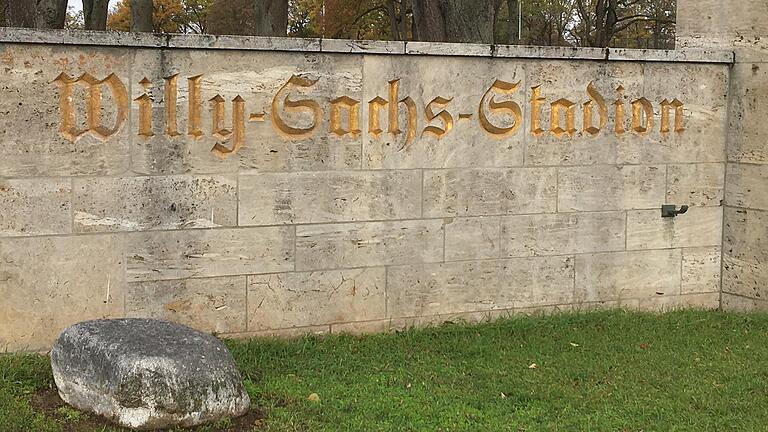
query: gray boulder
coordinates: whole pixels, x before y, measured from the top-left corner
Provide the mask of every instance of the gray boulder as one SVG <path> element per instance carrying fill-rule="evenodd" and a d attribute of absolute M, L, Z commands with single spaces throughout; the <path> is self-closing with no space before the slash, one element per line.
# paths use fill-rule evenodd
<path fill-rule="evenodd" d="M 250 405 L 250 400 L 242 385 L 241 376 L 230 353 L 220 341 L 211 336 L 171 322 L 146 319 L 116 319 L 81 322 L 64 330 L 55 343 L 50 355 L 54 378 L 60 395 L 65 402 L 81 410 L 95 413 L 128 428 L 149 429 L 196 426 L 225 417 L 236 417 L 246 413 Z"/>

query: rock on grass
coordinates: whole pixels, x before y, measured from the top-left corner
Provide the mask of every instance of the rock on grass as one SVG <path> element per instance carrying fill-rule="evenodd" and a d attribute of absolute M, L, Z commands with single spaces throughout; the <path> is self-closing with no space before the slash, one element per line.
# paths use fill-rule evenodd
<path fill-rule="evenodd" d="M 145 319 L 88 320 L 65 329 L 55 343 L 51 353 L 51 362 L 54 378 L 60 395 L 65 402 L 81 410 L 95 413 L 125 427 L 137 429 L 149 429 L 196 426 L 227 417 L 236 417 L 246 413 L 250 405 L 250 400 L 242 385 L 241 376 L 228 349 L 216 338 L 184 326 L 165 321 Z"/>

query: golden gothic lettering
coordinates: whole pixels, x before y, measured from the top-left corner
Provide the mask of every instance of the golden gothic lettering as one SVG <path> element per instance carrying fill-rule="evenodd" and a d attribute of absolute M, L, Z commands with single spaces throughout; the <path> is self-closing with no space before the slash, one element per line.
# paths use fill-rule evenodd
<path fill-rule="evenodd" d="M 499 127 L 492 124 L 486 115 L 484 109 L 484 102 L 489 94 L 493 92 L 508 95 L 513 94 L 517 89 L 521 82 L 513 84 L 499 80 L 496 80 L 483 96 L 478 112 L 482 129 L 490 135 L 496 138 L 502 138 L 507 137 L 515 133 L 522 123 L 522 112 L 520 106 L 512 100 L 508 100 L 501 102 L 496 102 L 495 96 L 491 96 L 488 104 L 490 113 L 507 113 L 513 117 L 513 125 L 506 127 Z"/>
<path fill-rule="evenodd" d="M 330 132 L 339 136 L 349 135 L 355 137 L 362 132 L 359 127 L 359 116 L 360 118 L 359 106 L 360 102 L 346 96 L 342 96 L 331 101 L 330 128 Z M 342 109 L 347 113 L 347 128 L 343 128 Z"/>
<path fill-rule="evenodd" d="M 321 114 L 321 110 L 318 102 L 310 99 L 294 100 L 290 100 L 288 95 L 285 95 L 283 102 L 284 110 L 289 113 L 306 111 L 312 113 L 312 122 L 311 126 L 305 128 L 289 126 L 281 116 L 280 99 L 287 91 L 290 87 L 308 88 L 313 86 L 318 81 L 307 79 L 293 74 L 286 84 L 281 87 L 275 95 L 271 107 L 271 113 L 273 120 L 272 124 L 278 134 L 290 140 L 297 140 L 306 138 L 312 135 L 319 125 Z"/>
<path fill-rule="evenodd" d="M 53 82 L 59 87 L 60 131 L 61 136 L 70 141 L 75 142 L 87 133 L 101 140 L 105 140 L 116 133 L 127 120 L 129 107 L 128 94 L 125 85 L 115 74 L 111 74 L 100 81 L 86 72 L 78 78 L 74 78 L 62 72 Z M 86 117 L 85 128 L 79 128 L 73 103 L 73 92 L 76 85 L 84 87 Z M 106 87 L 110 92 L 114 102 L 115 114 L 114 125 L 110 128 L 102 125 L 102 106 L 103 96 L 102 87 Z"/>
<path fill-rule="evenodd" d="M 583 104 L 583 131 L 593 136 L 600 133 L 607 123 L 608 119 L 608 110 L 604 99 L 600 93 L 595 88 L 592 82 L 590 82 L 587 87 L 587 93 L 591 99 Z M 597 128 L 593 125 L 593 109 L 597 106 L 598 115 L 599 119 Z"/>
<path fill-rule="evenodd" d="M 426 134 L 434 136 L 439 139 L 449 133 L 453 127 L 453 118 L 449 112 L 444 109 L 450 103 L 452 99 L 446 99 L 438 96 L 426 105 L 425 110 L 425 119 L 428 125 L 423 129 L 422 136 Z M 436 119 L 441 119 L 443 126 L 442 128 L 428 124 Z M 442 110 L 435 114 L 433 109 L 433 105 Z"/>
<path fill-rule="evenodd" d="M 201 129 L 201 87 L 202 75 L 199 75 L 188 78 L 188 102 L 189 106 L 188 113 L 188 135 L 196 139 L 201 138 L 204 134 Z"/>
<path fill-rule="evenodd" d="M 401 97 L 403 82 L 399 78 L 387 82 L 386 98 L 376 95 L 366 103 L 346 95 L 319 95 L 318 79 L 301 74 L 291 75 L 272 97 L 270 106 L 250 106 L 244 94 L 230 98 L 217 94 L 204 96 L 204 75 L 186 76 L 175 74 L 162 79 L 162 125 L 155 125 L 153 108 L 156 104 L 154 93 L 155 83 L 147 77 L 137 82 L 143 93 L 132 100 L 137 110 L 135 134 L 147 140 L 159 133 L 171 138 L 181 137 L 178 113 L 179 92 L 186 91 L 187 107 L 185 128 L 189 137 L 198 140 L 208 135 L 217 141 L 209 150 L 224 159 L 247 145 L 247 124 L 268 122 L 279 137 L 293 141 L 309 139 L 327 127 L 327 133 L 339 139 L 354 139 L 361 135 L 362 107 L 367 107 L 367 134 L 371 140 L 387 139 L 395 142 L 397 151 L 408 151 L 417 137 L 440 140 L 450 135 L 458 127 L 471 127 L 473 113 L 477 113 L 477 127 L 493 139 L 505 139 L 521 133 L 526 108 L 528 110 L 530 129 L 526 133 L 538 138 L 548 135 L 561 139 L 580 137 L 587 139 L 607 132 L 620 136 L 628 132 L 643 138 L 657 128 L 662 138 L 684 132 L 684 104 L 677 98 L 658 100 L 658 110 L 654 110 L 654 102 L 641 95 L 628 96 L 623 85 L 609 90 L 615 98 L 611 105 L 593 82 L 586 83 L 583 100 L 570 99 L 551 94 L 540 84 L 522 89 L 521 82 L 510 82 L 499 79 L 489 80 L 490 86 L 480 90 L 475 107 L 457 106 L 455 95 L 419 95 L 429 101 L 420 107 L 412 96 Z M 60 135 L 73 143 L 88 133 L 103 141 L 115 135 L 127 121 L 130 102 L 125 83 L 113 73 L 100 80 L 87 73 L 75 78 L 63 73 L 51 82 L 59 87 Z M 76 113 L 75 89 L 82 89 L 85 113 Z M 111 105 L 105 106 L 105 92 L 109 92 Z M 207 131 L 204 125 L 204 119 L 211 126 Z M 186 82 L 186 88 L 180 89 L 180 83 Z M 84 115 L 84 121 L 78 120 L 78 114 Z"/>

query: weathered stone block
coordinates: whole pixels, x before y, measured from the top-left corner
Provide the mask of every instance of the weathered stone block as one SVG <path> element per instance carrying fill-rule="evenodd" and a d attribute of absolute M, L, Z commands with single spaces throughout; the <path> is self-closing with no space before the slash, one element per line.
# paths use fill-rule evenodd
<path fill-rule="evenodd" d="M 446 220 L 445 229 L 445 257 L 447 261 L 499 258 L 501 249 L 501 217 L 488 217 L 456 218 Z"/>
<path fill-rule="evenodd" d="M 721 293 L 717 292 L 711 293 L 698 293 L 681 295 L 681 300 L 684 307 L 701 309 L 714 310 L 720 308 L 720 301 Z"/>
<path fill-rule="evenodd" d="M 395 318 L 391 319 L 390 326 L 390 330 L 397 331 L 404 331 L 413 328 L 433 327 L 448 324 L 477 324 L 490 322 L 504 314 L 508 314 L 510 310 L 504 309 L 505 310 L 474 312 L 465 312 L 436 315 L 408 317 Z"/>
<path fill-rule="evenodd" d="M 235 339 L 270 338 L 284 338 L 288 339 L 301 337 L 307 335 L 322 335 L 330 333 L 331 326 L 327 325 L 323 325 L 321 326 L 317 326 L 297 327 L 281 329 L 273 329 L 258 331 L 251 331 L 243 333 L 235 333 L 223 335 L 225 337 Z"/>
<path fill-rule="evenodd" d="M 473 216 L 554 212 L 556 208 L 557 182 L 557 171 L 552 168 L 520 168 L 507 170 L 497 169 L 480 169 L 424 171 L 424 217 L 463 216 Z"/>
<path fill-rule="evenodd" d="M 548 304 L 569 303 L 573 301 L 573 257 L 542 257 L 505 260 L 474 261 L 438 264 L 428 264 L 390 267 L 387 274 L 388 312 L 392 317 L 410 317 L 497 310 Z"/>
<path fill-rule="evenodd" d="M 631 211 L 627 213 L 627 250 L 712 246 L 721 245 L 723 212 L 722 207 L 691 207 L 685 214 L 672 218 L 662 218 L 660 209 Z"/>
<path fill-rule="evenodd" d="M 741 209 L 726 207 L 724 215 L 724 234 L 723 241 L 724 255 L 730 257 L 754 263 L 760 263 L 768 261 L 768 212 L 759 210 Z"/>
<path fill-rule="evenodd" d="M 133 59 L 133 52 L 128 49 L 91 47 L 86 55 L 79 49 L 50 45 L 3 44 L 0 50 L 3 66 L 0 70 L 0 112 L 4 113 L 0 118 L 0 176 L 10 177 L 88 175 L 114 175 L 127 171 L 129 163 L 128 147 L 130 132 L 126 110 L 117 109 L 115 103 L 128 104 L 129 72 Z M 86 107 L 100 105 L 99 114 L 92 120 L 103 127 L 102 134 L 86 123 Z M 101 88 L 101 96 L 97 101 L 88 90 Z M 71 117 L 71 124 L 63 121 Z"/>
<path fill-rule="evenodd" d="M 622 152 L 621 162 L 632 164 L 681 163 L 724 162 L 724 157 L 727 137 L 729 77 L 729 67 L 723 64 L 688 63 L 677 64 L 671 69 L 668 63 L 658 62 L 651 62 L 643 64 L 644 87 L 642 96 L 653 104 L 654 116 L 651 128 L 640 145 Z M 663 109 L 661 104 L 665 100 L 670 103 L 676 100 L 682 103 L 681 131 L 677 129 L 677 120 L 675 107 L 669 107 L 668 132 L 661 132 Z M 627 103 L 628 113 L 632 112 Z"/>
<path fill-rule="evenodd" d="M 700 164 L 668 165 L 667 170 L 667 182 L 666 203 L 673 203 L 678 205 L 703 206 L 720 206 L 723 201 L 723 192 L 725 181 L 725 165 L 719 164 Z"/>
<path fill-rule="evenodd" d="M 296 227 L 296 269 L 300 271 L 404 264 L 408 263 L 433 262 L 443 261 L 443 220 L 417 220 L 408 221 L 332 224 L 302 226 Z"/>
<path fill-rule="evenodd" d="M 361 123 L 368 126 L 363 135 L 363 168 L 370 169 L 509 167 L 523 165 L 524 132 L 522 122 L 518 123 L 508 112 L 489 113 L 487 106 L 482 109 L 488 122 L 486 127 L 517 128 L 515 133 L 489 133 L 482 125 L 479 113 L 483 104 L 488 105 L 488 100 L 484 96 L 494 84 L 494 78 L 517 86 L 515 100 L 522 102 L 525 98 L 523 94 L 526 88 L 524 67 L 520 61 L 453 57 L 449 59 L 429 56 L 364 56 L 364 71 L 363 100 L 367 105 L 372 102 L 388 103 L 394 96 L 398 102 L 398 128 L 390 128 L 388 110 L 391 105 L 382 105 L 378 112 L 378 126 L 371 126 L 374 119 L 369 109 L 364 112 Z M 446 72 L 446 59 L 451 63 L 451 73 Z M 427 112 L 427 107 L 435 115 L 433 119 Z M 419 79 L 426 76 L 435 77 L 429 80 Z M 498 100 L 507 96 L 497 95 Z"/>
<path fill-rule="evenodd" d="M 125 289 L 124 256 L 124 241 L 115 235 L 93 235 L 72 237 L 39 237 L 0 239 L 0 299 L 0 351 L 47 350 L 61 330 L 81 320 L 123 316 L 123 301 Z"/>
<path fill-rule="evenodd" d="M 681 294 L 717 292 L 720 291 L 721 269 L 721 247 L 707 247 L 705 248 L 699 248 L 683 249 L 682 254 L 682 275 Z"/>
<path fill-rule="evenodd" d="M 134 318 L 149 318 L 164 319 L 182 324 L 203 331 L 213 333 L 222 333 L 241 332 L 246 330 L 246 276 L 192 279 L 130 283 L 126 293 L 126 316 Z"/>
<path fill-rule="evenodd" d="M 298 273 L 283 273 L 248 276 L 248 330 L 252 331 L 344 323 L 354 321 L 385 319 L 385 271 L 383 267 L 374 268 Z"/>
<path fill-rule="evenodd" d="M 571 312 L 572 311 L 576 311 L 580 305 L 549 305 L 547 306 L 537 306 L 525 308 L 515 309 L 511 312 L 515 315 L 522 315 L 530 317 L 538 317 Z"/>
<path fill-rule="evenodd" d="M 359 134 L 332 134 L 329 121 L 332 101 L 344 96 L 362 104 L 362 57 L 337 54 L 312 53 L 305 55 L 282 52 L 254 53 L 247 56 L 237 51 L 213 50 L 187 50 L 155 51 L 137 51 L 132 81 L 139 84 L 145 77 L 150 84 L 149 91 L 136 84 L 133 89 L 133 99 L 148 95 L 152 111 L 152 135 L 134 138 L 132 149 L 132 170 L 143 173 L 213 173 L 234 172 L 240 169 L 255 169 L 260 172 L 279 171 L 309 171 L 359 169 L 361 165 L 361 138 Z M 285 97 L 291 100 L 310 100 L 317 104 L 317 110 L 285 110 Z M 223 104 L 224 112 L 220 122 L 221 132 L 214 131 L 215 109 L 207 109 L 218 101 Z M 175 108 L 176 127 L 170 135 L 167 131 L 168 108 Z M 233 117 L 242 127 L 242 133 L 236 137 Z M 139 119 L 140 103 L 133 106 L 133 118 Z M 233 112 L 237 106 L 242 110 L 236 116 Z M 189 109 L 190 104 L 199 108 L 196 112 Z M 241 148 L 228 154 L 237 144 Z"/>
<path fill-rule="evenodd" d="M 237 180 L 232 176 L 170 176 L 162 177 L 147 177 L 101 178 L 75 179 L 73 204 L 75 231 L 80 232 L 121 231 L 144 231 L 156 229 L 207 228 L 237 225 Z"/>
<path fill-rule="evenodd" d="M 294 270 L 294 227 L 260 227 L 253 228 L 204 230 L 193 230 L 139 233 L 133 233 L 128 236 L 126 253 L 127 259 L 126 267 L 128 280 L 133 282 L 236 275 L 279 272 Z"/>
<path fill-rule="evenodd" d="M 499 276 L 499 261 L 493 260 L 437 264 L 398 266 L 388 268 L 387 277 L 387 310 L 390 317 L 407 317 L 426 316 L 465 312 L 473 312 L 513 308 L 515 297 L 513 289 L 500 290 Z"/>
<path fill-rule="evenodd" d="M 321 39 L 314 38 L 253 36 L 231 35 L 189 34 L 163 34 L 162 40 L 168 48 L 186 48 L 190 49 L 211 48 L 226 50 L 257 51 L 286 51 L 315 52 L 320 51 Z M 135 37 L 146 37 L 147 33 L 128 33 Z"/>
<path fill-rule="evenodd" d="M 663 250 L 609 253 L 576 256 L 576 296 L 582 301 L 605 301 L 625 299 L 636 299 L 679 295 L 681 283 L 681 250 Z"/>
<path fill-rule="evenodd" d="M 574 302 L 574 256 L 559 256 L 557 257 L 526 258 L 505 260 L 500 261 L 500 291 L 505 292 L 509 289 L 514 297 L 514 309 L 548 305 L 562 305 Z"/>
<path fill-rule="evenodd" d="M 729 206 L 763 210 L 768 210 L 768 179 L 768 165 L 728 164 L 727 170 L 726 195 L 726 201 Z"/>
<path fill-rule="evenodd" d="M 717 0 L 679 0 L 678 5 L 678 10 L 688 12 L 678 14 L 676 47 L 721 47 L 726 48 L 735 46 L 740 53 L 745 47 L 755 53 L 745 56 L 737 56 L 737 59 L 743 58 L 747 61 L 753 61 L 753 58 L 766 58 L 765 54 L 768 50 L 763 37 L 768 31 L 763 18 L 768 12 L 768 6 L 763 0 L 745 0 L 726 4 Z"/>
<path fill-rule="evenodd" d="M 765 265 L 768 257 L 768 212 L 757 210 L 738 209 L 726 207 L 725 211 L 724 228 L 722 291 L 728 293 L 735 294 L 745 297 L 761 299 L 768 299 L 768 269 Z"/>
<path fill-rule="evenodd" d="M 555 255 L 623 250 L 625 246 L 625 223 L 626 217 L 624 212 L 608 212 L 604 213 L 570 213 L 510 216 L 502 217 L 502 241 L 501 252 L 503 257 L 546 255 Z"/>
<path fill-rule="evenodd" d="M 724 4 L 716 0 L 681 0 L 680 4 L 686 6 L 685 13 L 680 13 L 679 22 L 679 41 L 684 42 L 694 42 L 698 39 L 713 38 L 723 38 L 726 43 L 725 37 L 735 36 L 739 33 L 751 34 L 753 30 L 749 24 L 754 24 L 753 19 L 755 11 L 748 7 L 741 8 L 728 7 L 727 11 L 723 9 Z M 746 0 L 744 4 L 751 3 L 756 4 L 761 2 Z M 734 28 L 733 25 L 737 19 L 741 26 Z"/>
<path fill-rule="evenodd" d="M 722 310 L 729 312 L 739 312 L 743 313 L 748 312 L 763 312 L 768 311 L 768 301 L 751 298 L 748 298 L 736 295 L 730 294 L 723 292 L 721 300 L 722 304 L 721 305 Z"/>
<path fill-rule="evenodd" d="M 391 323 L 391 319 L 382 319 L 384 320 L 363 321 L 335 324 L 331 325 L 331 333 L 336 334 L 363 335 L 363 334 L 380 333 L 386 332 L 390 330 Z"/>
<path fill-rule="evenodd" d="M 705 309 L 708 310 L 718 309 L 720 304 L 720 293 L 702 293 L 700 294 L 695 294 L 668 296 L 663 296 L 650 298 L 632 299 L 628 299 L 620 301 L 620 307 L 639 311 L 652 312 L 668 312 L 674 310 L 685 308 Z"/>
<path fill-rule="evenodd" d="M 531 101 L 538 100 L 537 106 L 526 102 L 526 129 L 533 134 L 527 137 L 525 162 L 532 165 L 653 164 L 676 162 L 722 162 L 725 144 L 726 102 L 728 70 L 726 65 L 692 64 L 676 64 L 674 68 L 668 67 L 668 63 L 629 62 L 585 63 L 540 60 L 527 65 L 526 87 L 537 90 L 536 95 L 531 94 Z M 665 123 L 662 119 L 664 108 L 661 103 L 681 102 L 683 111 L 679 129 L 674 108 Z M 556 103 L 573 106 L 573 117 L 569 126 L 565 112 L 560 112 L 560 120 L 551 114 Z M 650 105 L 650 122 L 638 118 L 636 122 L 633 114 L 634 106 Z M 593 109 L 592 124 L 587 126 L 583 106 L 590 101 Z M 599 122 L 596 107 L 598 101 L 605 105 L 605 119 Z M 701 79 L 707 80 L 707 95 L 702 94 Z M 618 116 L 618 107 L 623 107 L 624 115 Z"/>
<path fill-rule="evenodd" d="M 353 40 L 331 39 L 321 39 L 321 50 L 325 52 L 363 53 L 376 54 L 404 54 L 406 42 L 400 41 L 370 40 Z"/>
<path fill-rule="evenodd" d="M 558 187 L 558 210 L 562 212 L 573 211 L 596 211 L 659 208 L 665 199 L 665 166 L 595 166 L 593 167 L 581 167 L 563 168 L 559 170 Z"/>
<path fill-rule="evenodd" d="M 301 173 L 277 173 L 246 175 L 240 176 L 239 217 L 241 225 L 268 225 L 298 223 L 310 223 L 419 218 L 421 213 L 421 174 L 417 171 L 387 171 L 383 172 L 323 172 Z"/>
<path fill-rule="evenodd" d="M 16 236 L 58 234 L 66 234 L 71 232 L 71 180 L 42 178 L 40 179 L 16 179 L 0 180 L 0 236 Z"/>
<path fill-rule="evenodd" d="M 466 43 L 445 43 L 414 41 L 412 42 L 407 42 L 405 46 L 405 53 L 413 55 L 426 54 L 430 55 L 461 56 L 477 56 L 490 57 L 492 54 L 492 45 L 488 44 Z"/>
<path fill-rule="evenodd" d="M 738 258 L 728 255 L 724 255 L 723 263 L 722 292 L 727 293 L 734 294 L 750 298 L 762 300 L 768 300 L 768 291 L 766 288 L 766 281 L 768 281 L 768 269 L 763 262 Z"/>
<path fill-rule="evenodd" d="M 768 150 L 765 145 L 764 137 L 768 135 L 768 122 L 764 121 L 768 113 L 768 86 L 766 82 L 768 78 L 768 63 L 738 63 L 733 66 L 732 70 L 729 125 L 727 154 L 729 162 L 738 162 L 763 164 L 768 163 Z M 768 61 L 768 53 L 766 59 L 763 61 Z"/>
<path fill-rule="evenodd" d="M 588 92 L 589 88 L 608 105 L 618 98 L 616 90 L 620 85 L 627 95 L 643 95 L 643 64 L 611 62 L 607 63 L 540 60 L 526 63 L 528 100 L 525 100 L 525 122 L 526 146 L 525 165 L 576 165 L 615 164 L 621 162 L 621 151 L 627 147 L 634 148 L 647 143 L 646 137 L 630 133 L 616 134 L 612 118 L 606 118 L 604 126 L 600 127 L 599 112 L 595 102 Z M 573 123 L 570 128 L 567 123 L 567 111 L 556 117 L 552 115 L 553 105 L 556 101 L 573 103 Z M 592 100 L 593 125 L 584 125 L 583 104 Z M 537 106 L 533 106 L 533 88 L 536 88 Z M 593 135 L 585 130 L 590 126 L 598 128 Z M 613 112 L 606 104 L 606 115 L 615 117 Z"/>

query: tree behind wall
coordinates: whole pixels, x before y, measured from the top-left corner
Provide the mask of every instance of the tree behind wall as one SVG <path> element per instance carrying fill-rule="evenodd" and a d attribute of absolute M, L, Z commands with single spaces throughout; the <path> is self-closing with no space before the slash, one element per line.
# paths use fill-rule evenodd
<path fill-rule="evenodd" d="M 64 27 L 67 9 L 67 0 L 0 0 L 0 26 L 13 27 L 19 27 L 52 28 L 59 29 Z"/>
<path fill-rule="evenodd" d="M 131 21 L 130 30 L 134 32 L 153 32 L 153 0 L 131 0 L 130 4 L 131 16 Z"/>
<path fill-rule="evenodd" d="M 288 0 L 217 0 L 210 9 L 208 16 L 208 29 L 210 33 L 216 34 L 275 36 L 286 36 L 288 24 Z"/>
<path fill-rule="evenodd" d="M 494 20 L 496 9 L 496 2 L 491 0 L 413 0 L 413 12 L 415 25 L 414 32 L 414 39 L 421 41 L 454 42 L 483 43 L 493 43 Z"/>
<path fill-rule="evenodd" d="M 576 45 L 603 47 L 620 45 L 626 47 L 637 48 L 641 47 L 664 48 L 672 48 L 674 43 L 674 29 L 676 2 L 672 0 L 575 0 L 575 24 L 571 32 L 576 41 Z M 645 44 L 638 39 L 650 40 Z M 634 33 L 637 37 L 633 38 L 627 36 Z"/>
<path fill-rule="evenodd" d="M 67 9 L 67 0 L 36 0 L 35 28 L 41 28 L 60 29 L 64 27 Z"/>
<path fill-rule="evenodd" d="M 412 17 L 411 0 L 289 0 L 289 35 L 300 37 L 313 37 L 351 39 L 395 40 L 410 40 L 412 32 Z"/>
<path fill-rule="evenodd" d="M 106 30 L 106 25 L 108 13 L 109 0 L 83 0 L 83 8 L 85 25 L 85 29 L 90 30 Z"/>
<path fill-rule="evenodd" d="M 207 15 L 213 0 L 152 0 L 152 31 L 156 33 L 207 33 Z M 133 20 L 132 13 L 131 0 L 120 0 L 110 12 L 107 22 L 107 28 L 111 30 L 130 31 Z"/>

